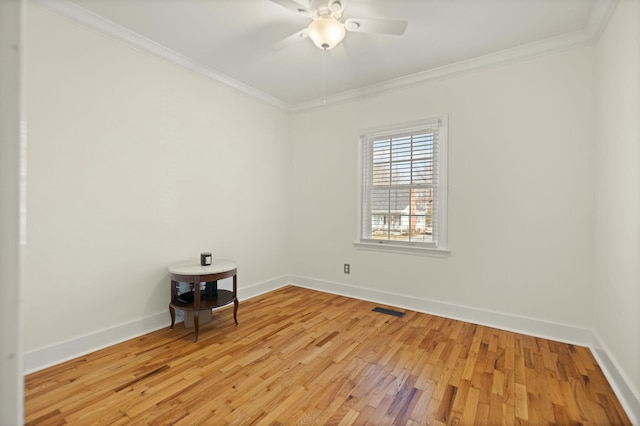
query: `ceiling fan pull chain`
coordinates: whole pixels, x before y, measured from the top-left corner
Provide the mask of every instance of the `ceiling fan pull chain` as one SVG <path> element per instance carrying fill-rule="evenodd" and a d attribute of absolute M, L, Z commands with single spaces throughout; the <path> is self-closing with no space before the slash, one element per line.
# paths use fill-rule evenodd
<path fill-rule="evenodd" d="M 326 105 L 326 88 L 327 82 L 326 84 L 327 76 L 327 49 L 323 49 L 322 54 L 322 99 L 323 105 L 327 106 Z"/>

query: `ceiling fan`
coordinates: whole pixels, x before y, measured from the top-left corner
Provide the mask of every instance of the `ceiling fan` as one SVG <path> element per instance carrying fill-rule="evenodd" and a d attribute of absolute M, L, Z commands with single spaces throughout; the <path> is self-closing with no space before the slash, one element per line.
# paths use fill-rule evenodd
<path fill-rule="evenodd" d="M 383 33 L 381 34 L 401 35 L 405 32 L 408 24 L 406 20 L 350 18 L 342 21 L 342 16 L 345 9 L 347 0 L 306 0 L 307 7 L 293 0 L 270 0 L 273 2 L 312 20 L 308 27 L 282 40 L 274 46 L 274 50 L 279 50 L 301 39 L 310 38 L 317 47 L 324 50 L 330 50 L 339 44 L 344 38 L 347 31 L 352 32 Z"/>

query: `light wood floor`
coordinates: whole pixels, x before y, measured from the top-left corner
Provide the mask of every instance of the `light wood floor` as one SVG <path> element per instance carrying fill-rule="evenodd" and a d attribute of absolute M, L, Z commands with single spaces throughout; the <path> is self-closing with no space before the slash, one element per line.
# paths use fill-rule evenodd
<path fill-rule="evenodd" d="M 400 318 L 371 311 L 376 304 L 295 287 L 287 287 L 241 303 L 238 313 L 239 326 L 234 326 L 231 311 L 227 309 L 214 313 L 214 321 L 201 327 L 199 343 L 193 343 L 193 334 L 179 323 L 173 330 L 163 329 L 27 376 L 26 380 L 26 424 L 186 424 L 370 424 L 375 425 L 440 424 L 595 424 L 631 424 L 587 347 L 580 347 L 410 311 Z"/>

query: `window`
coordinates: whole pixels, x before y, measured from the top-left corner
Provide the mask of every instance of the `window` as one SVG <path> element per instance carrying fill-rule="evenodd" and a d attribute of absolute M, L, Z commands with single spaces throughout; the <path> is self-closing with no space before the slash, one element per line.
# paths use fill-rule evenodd
<path fill-rule="evenodd" d="M 355 247 L 410 252 L 446 252 L 446 199 L 447 195 L 446 172 L 446 117 L 434 117 L 429 119 L 395 128 L 369 132 L 361 137 L 362 166 L 361 171 L 361 182 L 360 235 Z"/>

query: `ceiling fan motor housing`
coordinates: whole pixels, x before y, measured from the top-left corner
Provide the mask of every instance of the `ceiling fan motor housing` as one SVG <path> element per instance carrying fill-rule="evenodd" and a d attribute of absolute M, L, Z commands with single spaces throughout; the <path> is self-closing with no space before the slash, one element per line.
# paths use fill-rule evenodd
<path fill-rule="evenodd" d="M 343 2 L 339 0 L 331 0 L 328 5 L 329 9 L 333 12 L 335 13 L 339 13 L 343 11 L 344 7 Z"/>
<path fill-rule="evenodd" d="M 339 20 L 341 16 L 344 9 L 344 0 L 310 0 L 310 7 L 313 19 L 318 19 L 324 17 L 332 17 Z"/>

